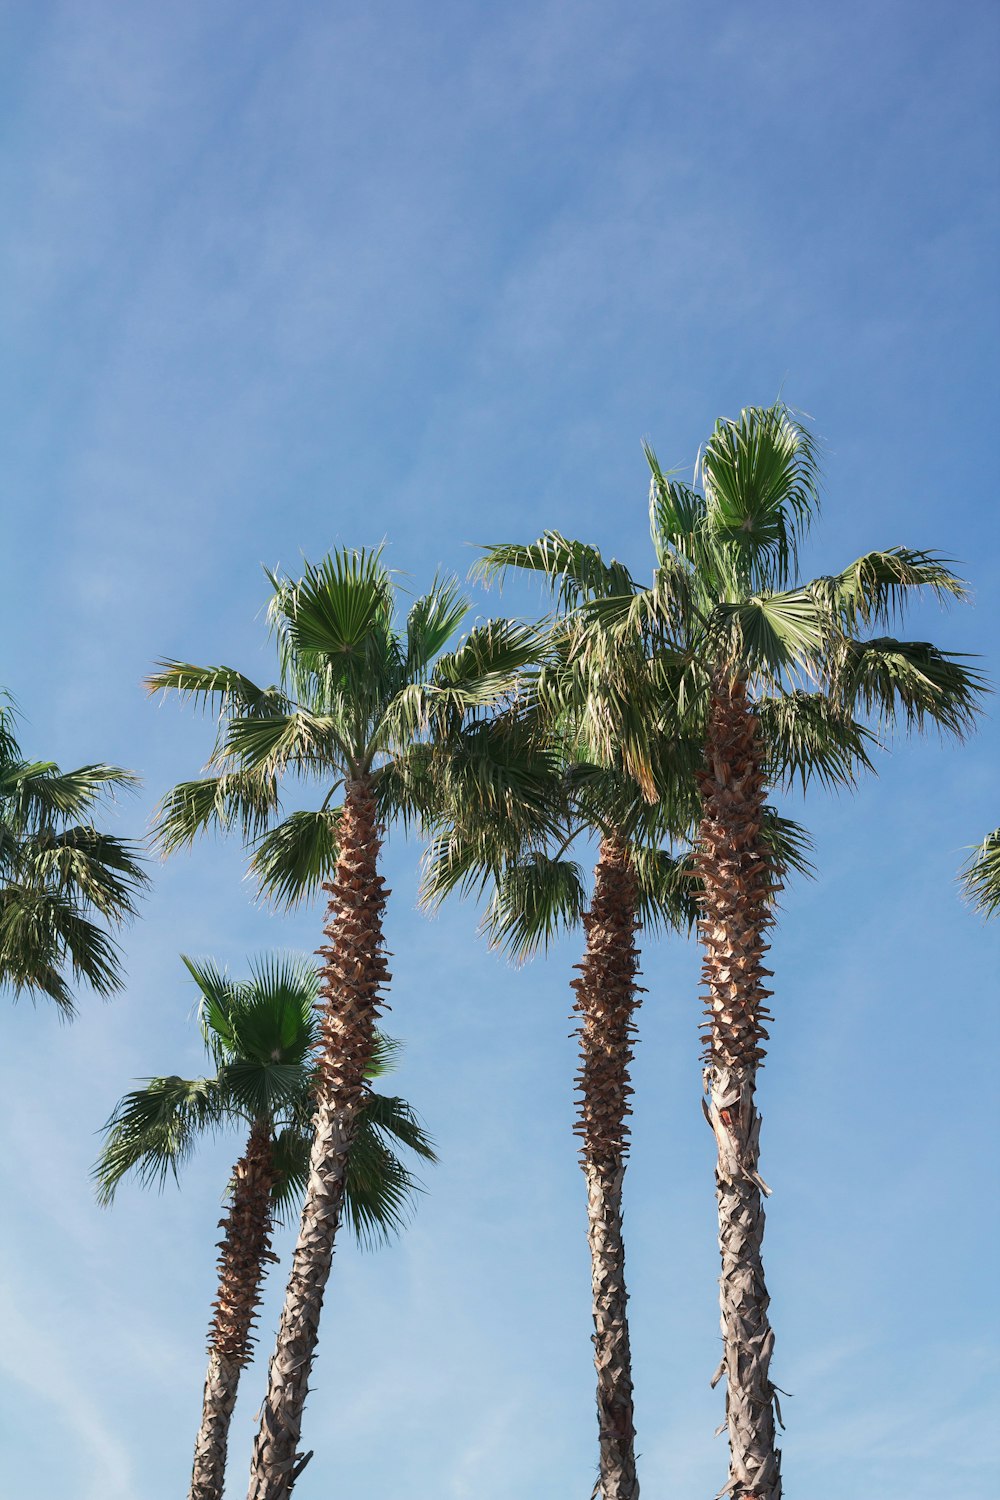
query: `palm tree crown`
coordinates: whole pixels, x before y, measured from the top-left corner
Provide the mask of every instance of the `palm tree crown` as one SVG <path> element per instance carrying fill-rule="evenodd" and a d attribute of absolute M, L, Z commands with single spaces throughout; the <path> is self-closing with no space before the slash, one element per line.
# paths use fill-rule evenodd
<path fill-rule="evenodd" d="M 263 1121 L 268 1125 L 275 1168 L 272 1209 L 282 1219 L 295 1211 L 305 1188 L 316 1087 L 314 1055 L 318 1036 L 316 1005 L 320 989 L 317 971 L 307 959 L 288 955 L 268 955 L 251 962 L 249 979 L 233 980 L 212 962 L 182 958 L 200 992 L 199 1023 L 214 1073 L 189 1080 L 175 1075 L 152 1078 L 120 1101 L 105 1127 L 105 1143 L 94 1174 L 100 1202 L 109 1204 L 126 1175 L 162 1189 L 169 1175 L 176 1179 L 202 1137 Z M 400 1146 L 433 1163 L 433 1144 L 404 1100 L 369 1089 L 351 1154 L 345 1192 L 345 1209 L 358 1241 L 371 1246 L 401 1229 L 420 1184 L 395 1153 Z M 380 1034 L 366 1075 L 373 1081 L 390 1071 L 399 1045 Z"/>
<path fill-rule="evenodd" d="M 335 868 L 341 810 L 336 798 L 341 787 L 364 779 L 372 787 L 380 822 L 414 817 L 423 805 L 433 741 L 455 734 L 514 688 L 515 674 L 537 651 L 536 635 L 525 626 L 501 620 L 475 626 L 456 649 L 444 652 L 470 607 L 453 580 L 440 579 L 412 604 L 404 622 L 396 617 L 396 587 L 378 552 L 340 550 L 306 569 L 300 581 L 268 574 L 273 590 L 268 616 L 278 645 L 280 683 L 261 689 L 234 669 L 165 662 L 149 680 L 150 691 L 176 690 L 219 710 L 220 728 L 206 777 L 178 785 L 164 801 L 158 826 L 159 842 L 167 852 L 188 844 L 202 831 L 239 825 L 252 849 L 251 866 L 265 895 L 288 904 L 313 894 Z M 322 784 L 325 793 L 317 810 L 293 812 L 281 822 L 279 785 L 285 775 Z"/>
<path fill-rule="evenodd" d="M 19 993 L 48 996 L 68 1019 L 76 1009 L 69 981 L 85 982 L 104 997 L 116 991 L 123 983 L 120 955 L 111 933 L 135 914 L 137 899 L 148 883 L 135 844 L 100 831 L 91 819 L 101 800 L 120 788 L 133 788 L 138 780 L 132 773 L 110 765 L 95 764 L 64 772 L 54 762 L 25 760 L 18 742 L 16 712 L 10 700 L 0 704 L 0 982 Z"/>

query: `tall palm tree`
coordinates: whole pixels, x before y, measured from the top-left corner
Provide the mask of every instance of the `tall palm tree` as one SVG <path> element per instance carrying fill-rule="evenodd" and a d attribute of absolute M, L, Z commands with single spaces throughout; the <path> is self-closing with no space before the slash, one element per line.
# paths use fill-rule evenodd
<path fill-rule="evenodd" d="M 306 1186 L 314 1103 L 318 973 L 308 960 L 270 955 L 251 965 L 251 978 L 234 982 L 211 962 L 184 961 L 201 992 L 200 1023 L 215 1075 L 193 1079 L 158 1077 L 121 1099 L 105 1128 L 105 1143 L 95 1170 L 99 1199 L 110 1204 L 122 1179 L 130 1174 L 162 1188 L 170 1172 L 175 1178 L 203 1134 L 238 1129 L 246 1132 L 246 1147 L 233 1170 L 218 1262 L 218 1287 L 209 1334 L 209 1361 L 188 1500 L 222 1500 L 230 1426 L 242 1371 L 251 1360 L 256 1318 L 268 1264 L 277 1260 L 270 1247 L 273 1222 L 298 1206 Z M 357 1239 L 368 1244 L 384 1241 L 401 1227 L 418 1184 L 395 1152 L 401 1144 L 430 1162 L 436 1159 L 429 1139 L 404 1100 L 374 1093 L 366 1082 L 359 1126 L 351 1146 L 344 1186 L 344 1207 Z M 395 1045 L 379 1035 L 366 1076 L 369 1080 L 388 1072 Z"/>
<path fill-rule="evenodd" d="M 347 1161 L 364 1096 L 364 1083 L 388 975 L 382 931 L 386 893 L 378 862 L 387 825 L 419 816 L 432 777 L 437 746 L 462 735 L 472 720 L 512 692 L 518 671 L 538 649 L 532 630 L 496 620 L 473 628 L 455 650 L 443 652 L 468 610 L 454 581 L 439 580 L 398 619 L 394 584 L 378 553 L 340 550 L 295 579 L 273 576 L 270 618 L 278 646 L 280 681 L 263 690 L 232 669 L 169 662 L 149 681 L 153 691 L 172 689 L 218 705 L 221 726 L 206 778 L 176 787 L 163 804 L 158 837 L 166 850 L 190 843 L 202 829 L 239 824 L 252 847 L 251 866 L 264 895 L 291 902 L 323 888 L 328 899 L 322 954 L 321 1035 L 315 1133 L 307 1193 L 253 1458 L 250 1493 L 254 1500 L 279 1500 L 290 1493 L 304 1460 L 297 1451 L 322 1305 L 340 1218 Z M 320 805 L 278 821 L 280 782 L 287 776 L 320 783 Z"/>
<path fill-rule="evenodd" d="M 962 872 L 962 883 L 964 892 L 968 900 L 987 917 L 993 917 L 1000 909 L 1000 827 L 987 834 L 981 845 L 974 849 Z"/>
<path fill-rule="evenodd" d="M 76 1012 L 69 981 L 85 982 L 104 997 L 122 985 L 121 958 L 111 933 L 135 914 L 137 898 L 148 883 L 134 844 L 100 831 L 91 819 L 100 802 L 119 788 L 133 788 L 138 780 L 132 773 L 110 765 L 94 764 L 63 772 L 54 762 L 26 760 L 17 739 L 17 714 L 11 701 L 0 702 L 0 983 L 19 993 L 48 996 L 67 1020 Z"/>
<path fill-rule="evenodd" d="M 482 734 L 495 748 L 491 797 L 483 797 L 481 776 L 470 789 L 460 746 L 449 775 L 440 777 L 443 829 L 428 851 L 422 897 L 432 906 L 456 889 L 476 896 L 491 891 L 482 926 L 491 944 L 521 962 L 563 933 L 583 928 L 586 949 L 573 982 L 580 1049 L 577 1132 L 587 1188 L 599 1439 L 599 1487 L 602 1500 L 634 1500 L 638 1493 L 623 1227 L 623 1189 L 629 1141 L 630 1066 L 639 996 L 637 934 L 689 930 L 697 916 L 695 880 L 683 842 L 696 821 L 696 746 L 680 732 L 650 745 L 658 799 L 649 803 L 620 762 L 604 768 L 588 759 L 588 716 L 580 697 L 593 706 L 605 696 L 597 659 L 574 660 L 572 633 L 557 619 L 549 633 L 543 666 L 520 692 L 516 716 L 499 718 Z M 614 594 L 626 576 L 618 563 L 605 564 L 597 550 L 577 544 L 561 587 L 574 589 L 574 603 Z M 781 862 L 804 868 L 804 838 L 796 826 L 769 814 L 767 830 Z M 599 841 L 590 890 L 571 846 Z"/>
<path fill-rule="evenodd" d="M 939 556 L 900 547 L 867 554 L 833 576 L 795 583 L 798 545 L 817 508 L 818 463 L 812 438 L 787 407 L 779 404 L 718 421 L 689 487 L 663 473 L 651 449 L 651 520 L 656 563 L 651 585 L 581 603 L 577 611 L 577 662 L 596 656 L 612 685 L 587 721 L 595 751 L 606 764 L 618 754 L 649 797 L 657 794 L 649 759 L 650 725 L 682 724 L 702 742 L 697 868 L 701 884 L 700 934 L 706 995 L 705 1111 L 716 1138 L 724 1356 L 715 1380 L 725 1375 L 731 1474 L 725 1491 L 735 1500 L 777 1500 L 781 1492 L 780 1457 L 775 1435 L 776 1393 L 769 1372 L 773 1343 L 761 1254 L 766 1186 L 758 1171 L 760 1116 L 755 1105 L 756 1079 L 770 1018 L 764 962 L 780 878 L 764 836 L 764 811 L 771 786 L 793 780 L 849 784 L 868 763 L 865 720 L 876 727 L 934 725 L 959 737 L 971 727 L 982 683 L 962 660 L 929 644 L 860 632 L 891 627 L 911 597 L 925 591 L 941 598 L 964 598 L 964 587 Z M 534 543 L 490 548 L 486 568 L 527 567 L 559 582 L 579 545 L 550 532 Z M 634 667 L 636 642 L 645 647 L 646 676 Z"/>

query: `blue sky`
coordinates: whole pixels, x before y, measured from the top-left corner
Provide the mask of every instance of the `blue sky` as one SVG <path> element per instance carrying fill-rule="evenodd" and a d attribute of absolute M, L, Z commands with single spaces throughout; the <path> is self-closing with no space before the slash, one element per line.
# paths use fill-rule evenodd
<path fill-rule="evenodd" d="M 439 563 L 464 574 L 478 544 L 559 527 L 647 569 L 644 436 L 666 464 L 689 466 L 715 417 L 778 394 L 812 415 L 826 446 L 826 508 L 803 565 L 827 572 L 874 545 L 931 546 L 958 560 L 975 593 L 971 606 L 914 615 L 909 633 L 982 655 L 996 677 L 998 560 L 995 483 L 987 458 L 996 413 L 999 15 L 988 3 L 702 4 L 401 4 L 40 4 L 0 11 L 2 167 L 3 674 L 25 711 L 25 748 L 70 764 L 105 758 L 140 770 L 146 788 L 117 815 L 121 830 L 141 832 L 158 795 L 202 764 L 210 729 L 174 704 L 150 705 L 139 683 L 157 656 L 226 661 L 267 677 L 261 567 L 388 538 L 390 563 L 421 586 Z M 995 1086 L 997 937 L 956 896 L 961 851 L 997 823 L 998 738 L 994 710 L 970 745 L 898 744 L 855 799 L 809 799 L 820 877 L 787 892 L 775 948 L 777 1022 L 761 1090 L 764 1174 L 773 1187 L 765 1249 L 786 1415 L 785 1470 L 789 1493 L 987 1500 L 995 1471 L 996 1304 L 989 1264 L 996 1237 Z M 393 1032 L 407 1042 L 398 1082 L 438 1139 L 441 1159 L 406 1239 L 377 1256 L 339 1249 L 306 1427 L 316 1455 L 296 1491 L 444 1500 L 586 1496 L 596 1472 L 584 1199 L 571 1136 L 570 944 L 517 973 L 474 942 L 475 913 L 456 906 L 429 923 L 414 910 L 418 849 L 395 840 L 388 851 Z M 127 945 L 128 991 L 110 1005 L 88 1002 L 72 1029 L 26 1003 L 7 1010 L 0 1105 L 4 1136 L 3 1365 L 10 1492 L 43 1500 L 169 1500 L 185 1484 L 198 1411 L 219 1202 L 236 1143 L 212 1145 L 163 1199 L 124 1189 L 111 1213 L 96 1209 L 87 1179 L 99 1125 L 134 1077 L 201 1066 L 180 950 L 230 962 L 268 947 L 315 948 L 318 912 L 281 919 L 255 907 L 236 847 L 208 844 L 164 867 Z M 697 954 L 677 942 L 648 950 L 626 1220 L 643 1494 L 714 1495 L 725 1475 L 721 1394 L 707 1387 L 718 1357 L 712 1142 L 699 1112 Z M 230 1495 L 240 1496 L 284 1271 L 276 1272 L 234 1427 Z"/>

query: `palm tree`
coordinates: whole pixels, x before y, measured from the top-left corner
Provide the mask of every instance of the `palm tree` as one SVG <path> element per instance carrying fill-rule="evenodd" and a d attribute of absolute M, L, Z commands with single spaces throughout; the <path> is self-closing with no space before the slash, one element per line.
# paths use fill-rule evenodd
<path fill-rule="evenodd" d="M 48 996 L 67 1020 L 76 1012 L 69 981 L 86 982 L 103 997 L 111 994 L 123 984 L 120 955 L 111 933 L 135 914 L 137 898 L 148 883 L 134 844 L 98 830 L 91 818 L 101 799 L 119 788 L 136 786 L 134 774 L 111 765 L 95 764 L 64 772 L 54 762 L 26 760 L 17 741 L 17 713 L 10 699 L 0 703 L 0 983 L 19 993 Z"/>
<path fill-rule="evenodd" d="M 668 735 L 679 723 L 702 742 L 698 852 L 706 1016 L 704 1108 L 716 1138 L 724 1354 L 715 1381 L 726 1375 L 730 1473 L 726 1492 L 735 1500 L 779 1500 L 780 1457 L 775 1438 L 776 1394 L 769 1372 L 773 1341 L 761 1255 L 765 1184 L 758 1171 L 760 1118 L 754 1099 L 767 1034 L 766 939 L 781 881 L 763 831 L 769 789 L 794 779 L 848 785 L 869 763 L 865 747 L 872 735 L 856 714 L 878 727 L 935 725 L 960 737 L 971 727 L 982 683 L 961 659 L 929 644 L 882 635 L 862 639 L 864 629 L 889 630 L 911 597 L 925 590 L 940 598 L 964 598 L 964 586 L 937 555 L 898 547 L 867 554 L 836 575 L 795 584 L 798 544 L 817 508 L 818 464 L 810 434 L 781 404 L 717 422 L 689 487 L 664 474 L 651 450 L 651 520 L 656 562 L 652 583 L 578 605 L 576 662 L 596 658 L 612 685 L 587 712 L 593 752 L 606 764 L 618 756 L 648 796 L 657 796 L 650 765 L 651 725 Z M 548 532 L 537 543 L 489 548 L 485 568 L 526 567 L 562 581 L 580 545 Z M 636 671 L 636 642 L 644 647 L 647 672 Z M 590 673 L 579 664 L 577 678 L 585 685 Z"/>
<path fill-rule="evenodd" d="M 461 736 L 476 717 L 513 691 L 517 672 L 538 650 L 533 632 L 512 622 L 494 621 L 474 627 L 455 650 L 442 654 L 468 610 L 453 580 L 440 580 L 398 621 L 394 584 L 378 553 L 340 550 L 295 580 L 273 576 L 270 619 L 278 644 L 280 684 L 262 690 L 233 669 L 166 662 L 150 681 L 152 691 L 174 689 L 219 707 L 220 727 L 207 778 L 177 786 L 163 804 L 158 837 L 166 850 L 190 843 L 202 829 L 240 824 L 252 847 L 251 866 L 263 894 L 288 903 L 323 889 L 328 897 L 321 971 L 321 1035 L 315 1135 L 306 1198 L 253 1458 L 250 1493 L 254 1500 L 277 1500 L 289 1494 L 304 1463 L 297 1450 L 322 1305 L 341 1213 L 347 1160 L 358 1119 L 388 972 L 381 929 L 387 893 L 379 869 L 379 855 L 387 825 L 420 816 L 433 775 L 437 746 Z M 292 813 L 279 823 L 281 780 L 288 775 L 321 784 L 320 807 Z"/>
<path fill-rule="evenodd" d="M 584 929 L 585 950 L 573 988 L 580 1046 L 577 1133 L 587 1187 L 599 1435 L 599 1488 L 603 1500 L 632 1500 L 639 1495 L 621 1205 L 629 1139 L 630 1065 L 639 997 L 637 934 L 690 930 L 698 912 L 690 855 L 672 853 L 696 823 L 696 745 L 679 733 L 649 744 L 658 798 L 650 804 L 624 770 L 621 756 L 608 768 L 589 760 L 589 715 L 607 694 L 598 659 L 575 657 L 572 631 L 558 620 L 550 632 L 541 672 L 521 689 L 516 716 L 499 718 L 478 736 L 492 745 L 494 774 L 469 781 L 464 760 L 469 744 L 459 747 L 447 776 L 440 777 L 443 829 L 428 851 L 423 891 L 424 902 L 435 906 L 453 890 L 475 895 L 492 892 L 482 923 L 489 942 L 520 963 L 547 946 L 558 933 Z M 560 591 L 568 608 L 615 594 L 627 577 L 619 563 L 606 564 L 597 549 L 576 544 L 561 574 Z M 805 868 L 803 834 L 795 826 L 769 813 L 766 831 L 782 864 Z M 590 890 L 571 846 L 596 837 L 598 852 Z"/>
<path fill-rule="evenodd" d="M 1000 827 L 987 835 L 981 844 L 974 849 L 963 870 L 962 877 L 963 890 L 968 900 L 988 917 L 994 917 L 1000 908 Z"/>
<path fill-rule="evenodd" d="M 95 1170 L 99 1199 L 107 1205 L 126 1174 L 162 1188 L 169 1173 L 176 1175 L 204 1134 L 237 1128 L 246 1132 L 245 1150 L 233 1169 L 218 1261 L 218 1289 L 209 1334 L 209 1361 L 188 1500 L 222 1500 L 230 1424 L 242 1371 L 252 1358 L 253 1332 L 268 1264 L 278 1258 L 270 1251 L 273 1222 L 297 1206 L 306 1187 L 316 1078 L 313 1057 L 317 1036 L 318 973 L 308 960 L 270 955 L 252 964 L 250 979 L 232 981 L 211 962 L 183 960 L 201 992 L 200 1023 L 215 1075 L 193 1079 L 158 1077 L 121 1099 L 105 1128 L 105 1143 Z M 400 1230 L 417 1183 L 394 1151 L 399 1143 L 429 1162 L 436 1159 L 429 1139 L 404 1100 L 374 1093 L 366 1082 L 359 1126 L 352 1143 L 344 1186 L 344 1206 L 357 1239 L 370 1245 Z M 378 1035 L 366 1078 L 373 1079 L 388 1070 L 396 1045 Z"/>

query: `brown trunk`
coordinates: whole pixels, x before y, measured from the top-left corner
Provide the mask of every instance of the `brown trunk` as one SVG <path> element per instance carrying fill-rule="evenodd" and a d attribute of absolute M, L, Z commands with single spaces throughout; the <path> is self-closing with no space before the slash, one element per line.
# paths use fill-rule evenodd
<path fill-rule="evenodd" d="M 237 1397 L 241 1368 L 238 1363 L 222 1359 L 215 1350 L 211 1350 L 204 1390 L 202 1419 L 196 1443 L 189 1500 L 223 1500 L 230 1424 Z"/>
<path fill-rule="evenodd" d="M 240 1373 L 251 1357 L 254 1325 L 267 1263 L 277 1260 L 270 1250 L 271 1217 L 270 1198 L 275 1178 L 270 1125 L 259 1121 L 253 1125 L 245 1154 L 236 1165 L 230 1209 L 220 1223 L 226 1234 L 219 1245 L 219 1286 L 209 1338 L 209 1363 L 204 1390 L 202 1419 L 196 1443 L 189 1500 L 222 1500 L 230 1423 L 237 1396 Z"/>
<path fill-rule="evenodd" d="M 629 1073 L 634 1032 L 633 1015 L 641 989 L 637 986 L 638 954 L 633 936 L 637 927 L 635 881 L 624 845 L 611 837 L 601 843 L 591 906 L 584 919 L 586 947 L 580 978 L 573 981 L 580 1023 L 579 1119 L 574 1131 L 582 1138 L 581 1160 L 588 1186 L 588 1234 L 592 1265 L 594 1337 L 600 1453 L 600 1500 L 635 1500 L 639 1493 L 635 1461 L 635 1431 L 622 1228 L 622 1188 L 628 1147 Z"/>
<path fill-rule="evenodd" d="M 322 971 L 322 1047 L 318 1101 L 307 1191 L 263 1407 L 251 1468 L 249 1500 L 286 1500 L 308 1456 L 297 1453 L 303 1413 L 318 1337 L 320 1316 L 342 1210 L 348 1155 L 365 1093 L 364 1078 L 373 1048 L 375 1024 L 381 1007 L 380 992 L 389 979 L 383 948 L 382 915 L 387 895 L 376 867 L 380 845 L 374 800 L 367 780 L 348 783 L 340 832 L 340 850 L 333 882 L 324 886 L 330 897 Z"/>
<path fill-rule="evenodd" d="M 699 776 L 702 805 L 698 867 L 704 889 L 700 935 L 704 953 L 702 977 L 706 988 L 705 1112 L 718 1143 L 716 1176 L 722 1273 L 720 1282 L 723 1359 L 713 1382 L 726 1375 L 726 1416 L 730 1448 L 730 1476 L 723 1492 L 736 1500 L 781 1500 L 780 1456 L 775 1435 L 776 1394 L 768 1374 L 773 1344 L 761 1251 L 764 1228 L 762 1194 L 769 1192 L 758 1173 L 760 1119 L 754 1100 L 757 1068 L 764 1053 L 768 969 L 762 967 L 777 881 L 762 836 L 765 787 L 757 723 L 743 683 L 720 680 L 714 684 L 706 743 L 706 766 Z"/>

